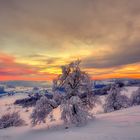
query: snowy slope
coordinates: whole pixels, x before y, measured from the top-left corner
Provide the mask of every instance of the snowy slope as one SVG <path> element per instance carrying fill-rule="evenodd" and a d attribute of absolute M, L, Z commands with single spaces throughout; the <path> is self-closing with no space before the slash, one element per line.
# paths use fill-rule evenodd
<path fill-rule="evenodd" d="M 140 106 L 133 107 L 126 109 L 110 113 L 104 114 L 97 114 L 99 113 L 103 113 L 103 109 L 102 107 L 105 101 L 105 96 L 101 96 L 101 105 L 97 105 L 93 110 L 93 112 L 95 115 L 95 119 L 89 122 L 86 126 L 82 127 L 70 127 L 70 128 L 66 130 L 62 125 L 62 121 L 60 121 L 60 109 L 55 109 L 53 113 L 55 117 L 56 121 L 52 122 L 49 122 L 47 118 L 47 123 L 35 127 L 31 127 L 30 122 L 29 116 L 30 116 L 32 109 L 33 108 L 28 108 L 28 113 L 25 108 L 18 106 L 13 105 L 13 102 L 17 99 L 21 98 L 25 98 L 28 94 L 17 94 L 13 96 L 7 96 L 0 98 L 0 116 L 5 113 L 8 112 L 19 111 L 21 117 L 25 120 L 27 125 L 26 126 L 18 127 L 17 128 L 13 127 L 6 129 L 0 129 L 0 140 L 140 140 Z M 139 88 L 137 87 L 126 87 L 126 89 L 122 91 L 122 94 L 124 94 L 130 97 L 133 93 L 135 91 Z"/>
<path fill-rule="evenodd" d="M 48 129 L 47 127 L 45 128 L 35 128 L 25 127 L 11 128 L 0 130 L 0 140 L 140 140 L 140 106 L 136 106 L 138 107 L 134 107 L 127 109 L 106 114 L 98 115 L 96 115 L 96 117 L 93 121 L 89 122 L 86 126 L 82 127 L 75 127 L 67 129 L 67 130 L 62 127 Z"/>
<path fill-rule="evenodd" d="M 139 87 L 137 86 L 127 86 L 123 89 L 122 94 L 127 96 L 129 99 L 133 93 L 137 91 Z"/>

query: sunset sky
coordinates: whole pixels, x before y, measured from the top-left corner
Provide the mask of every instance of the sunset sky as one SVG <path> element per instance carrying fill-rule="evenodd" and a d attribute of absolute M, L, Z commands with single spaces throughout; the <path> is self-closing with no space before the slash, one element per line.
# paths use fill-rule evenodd
<path fill-rule="evenodd" d="M 120 78 L 140 78 L 140 0 L 0 0 L 0 80 L 51 80 L 61 73 L 60 66 L 66 64 L 67 64 L 73 60 L 80 59 L 82 60 L 81 66 L 83 70 L 90 74 L 93 79 Z"/>

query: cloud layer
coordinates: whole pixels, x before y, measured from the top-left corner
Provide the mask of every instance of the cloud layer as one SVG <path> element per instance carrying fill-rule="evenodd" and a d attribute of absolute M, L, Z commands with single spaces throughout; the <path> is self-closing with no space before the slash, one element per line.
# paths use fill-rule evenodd
<path fill-rule="evenodd" d="M 5 70 L 10 67 L 16 70 L 15 75 L 20 75 L 21 69 L 25 68 L 24 72 L 22 72 L 22 75 L 30 75 L 34 73 L 34 77 L 39 76 L 44 73 L 54 77 L 52 74 L 56 75 L 60 73 L 60 66 L 69 62 L 72 60 L 79 58 L 83 60 L 82 64 L 82 68 L 86 70 L 95 77 L 133 77 L 137 78 L 140 77 L 139 73 L 140 65 L 140 38 L 139 40 L 140 32 L 140 0 L 115 0 L 117 1 L 109 0 L 44 0 L 26 0 L 22 1 L 16 0 L 0 0 L 0 53 L 14 57 L 12 64 L 7 64 L 4 62 L 0 65 L 4 69 L 0 71 L 0 75 L 10 75 L 9 71 Z M 116 69 L 120 69 L 121 67 L 122 71 L 116 71 Z M 20 69 L 16 69 L 17 66 L 22 68 Z M 130 70 L 130 66 L 135 69 Z M 105 73 L 101 72 L 105 70 Z"/>

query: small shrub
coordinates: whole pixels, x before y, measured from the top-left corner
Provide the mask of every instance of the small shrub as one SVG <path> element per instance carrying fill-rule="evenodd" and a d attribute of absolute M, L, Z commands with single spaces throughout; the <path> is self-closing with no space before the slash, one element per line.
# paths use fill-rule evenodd
<path fill-rule="evenodd" d="M 17 112 L 13 112 L 15 113 L 10 113 L 12 114 L 8 113 L 4 115 L 0 118 L 0 129 L 6 128 L 10 127 L 15 126 L 15 127 L 20 126 L 24 124 L 24 122 L 20 117 L 19 113 Z"/>

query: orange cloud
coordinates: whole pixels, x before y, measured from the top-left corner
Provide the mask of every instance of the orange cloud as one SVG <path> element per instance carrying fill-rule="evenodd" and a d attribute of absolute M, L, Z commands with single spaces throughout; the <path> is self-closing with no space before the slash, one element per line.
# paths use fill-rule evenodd
<path fill-rule="evenodd" d="M 61 70 L 59 66 L 62 64 L 60 60 L 58 61 L 50 61 L 53 63 L 49 64 L 47 62 L 45 66 L 45 63 L 42 68 L 39 64 L 37 65 L 32 65 L 32 63 L 27 63 L 29 64 L 24 63 L 20 63 L 20 61 L 17 61 L 17 58 L 11 55 L 6 54 L 4 53 L 0 53 L 0 79 L 1 81 L 6 80 L 21 80 L 40 81 L 50 81 L 54 79 L 59 75 L 57 74 L 61 74 Z M 140 78 L 140 63 L 136 63 L 134 64 L 130 64 L 117 67 L 105 68 L 83 68 L 85 67 L 81 68 L 88 73 L 89 73 L 92 79 L 99 79 L 118 78 Z M 68 59 L 65 63 L 65 61 L 63 61 L 63 64 L 67 63 Z M 56 68 L 55 66 L 56 64 Z"/>
<path fill-rule="evenodd" d="M 0 52 L 0 63 L 5 63 L 5 64 L 9 63 L 13 63 L 15 59 L 13 56 L 3 53 Z"/>
<path fill-rule="evenodd" d="M 111 68 L 94 69 L 86 69 L 87 72 L 91 75 L 92 79 L 101 79 L 116 78 L 132 78 L 139 79 L 140 77 L 140 63 L 135 63 L 137 64 L 131 64 L 119 67 Z"/>
<path fill-rule="evenodd" d="M 15 57 L 4 53 L 0 53 L 0 79 L 1 81 L 6 80 L 35 80 L 39 81 L 44 80 L 51 80 L 56 77 L 56 74 L 53 74 L 45 72 L 41 72 L 40 73 L 39 68 L 31 66 L 32 65 L 29 65 L 17 63 Z"/>

